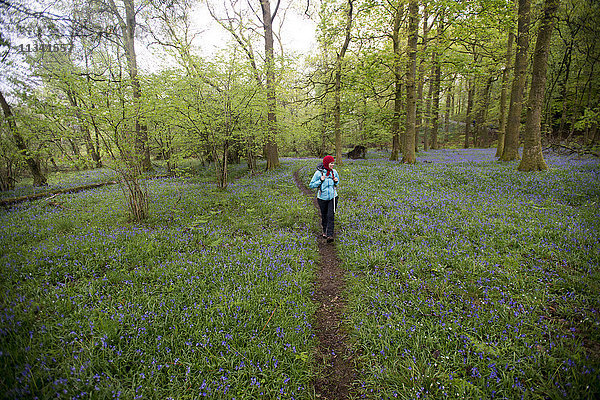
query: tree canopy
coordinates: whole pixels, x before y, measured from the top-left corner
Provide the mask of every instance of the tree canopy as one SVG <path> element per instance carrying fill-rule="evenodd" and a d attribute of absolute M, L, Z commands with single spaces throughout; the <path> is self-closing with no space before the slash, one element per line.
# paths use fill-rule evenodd
<path fill-rule="evenodd" d="M 416 162 L 411 152 L 446 147 L 497 147 L 502 161 L 520 158 L 519 148 L 532 128 L 524 124 L 529 90 L 538 90 L 540 144 L 575 142 L 593 148 L 598 142 L 599 33 L 600 5 L 592 0 L 558 0 L 547 42 L 547 68 L 543 82 L 534 79 L 533 49 L 544 26 L 545 0 L 485 0 L 463 1 L 435 0 L 323 0 L 300 3 L 289 0 L 213 1 L 174 0 L 166 3 L 156 1 L 112 0 L 40 2 L 3 2 L 0 11 L 5 24 L 1 32 L 3 119 L 0 129 L 2 189 L 9 189 L 24 175 L 37 176 L 34 184 L 44 184 L 43 174 L 60 162 L 72 168 L 91 168 L 119 164 L 135 170 L 134 176 L 152 169 L 151 160 L 163 160 L 171 174 L 182 158 L 192 157 L 215 165 L 216 180 L 221 187 L 227 186 L 227 163 L 245 160 L 254 172 L 257 159 L 267 159 L 267 168 L 276 168 L 280 156 L 318 156 L 335 153 L 338 158 L 355 145 L 391 151 L 392 159 Z M 288 44 L 304 37 L 314 41 L 311 50 L 298 53 Z M 220 36 L 218 52 L 209 52 L 205 41 L 216 36 Z M 301 31 L 299 27 L 314 26 L 314 33 Z"/>

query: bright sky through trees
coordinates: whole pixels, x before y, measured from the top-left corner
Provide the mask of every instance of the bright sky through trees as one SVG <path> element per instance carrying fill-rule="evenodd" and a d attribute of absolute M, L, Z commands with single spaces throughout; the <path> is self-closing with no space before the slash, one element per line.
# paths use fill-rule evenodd
<path fill-rule="evenodd" d="M 291 0 L 281 5 L 283 12 L 279 13 L 274 23 L 275 34 L 279 36 L 285 55 L 297 55 L 301 57 L 314 50 L 316 42 L 315 34 L 316 30 L 316 13 L 305 14 L 305 5 L 300 5 Z M 198 1 L 191 16 L 192 26 L 192 31 L 197 34 L 194 44 L 198 47 L 198 56 L 210 58 L 215 56 L 219 51 L 224 49 L 233 39 L 211 16 L 205 3 Z M 156 62 L 156 55 L 164 54 L 162 47 L 158 45 L 153 45 L 148 52 L 145 46 L 140 46 L 139 53 L 141 65 L 144 71 L 151 72 L 161 68 L 165 64 Z M 281 48 L 276 38 L 276 43 L 275 52 L 280 52 Z"/>

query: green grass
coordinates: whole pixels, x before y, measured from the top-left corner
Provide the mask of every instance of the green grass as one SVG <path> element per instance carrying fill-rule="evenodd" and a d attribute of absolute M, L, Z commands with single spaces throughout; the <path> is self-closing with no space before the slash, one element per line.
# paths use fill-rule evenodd
<path fill-rule="evenodd" d="M 550 158 L 551 171 L 529 175 L 516 171 L 515 163 L 497 164 L 490 149 L 421 153 L 418 165 L 408 166 L 383 160 L 347 162 L 341 169 L 339 220 L 342 226 L 336 246 L 348 272 L 349 323 L 362 377 L 355 383 L 366 398 L 452 398 L 457 399 L 504 398 L 595 398 L 600 395 L 600 264 L 599 219 L 600 186 L 598 163 Z"/>
<path fill-rule="evenodd" d="M 144 224 L 128 224 L 121 190 L 116 186 L 56 197 L 51 202 L 23 203 L 2 214 L 1 255 L 2 330 L 0 336 L 0 391 L 5 398 L 198 398 L 309 398 L 314 337 L 310 322 L 314 307 L 310 297 L 317 251 L 310 231 L 314 214 L 292 182 L 290 165 L 268 175 L 241 178 L 223 192 L 199 177 L 152 180 L 149 184 L 152 218 Z"/>
<path fill-rule="evenodd" d="M 232 167 L 231 176 L 240 178 L 223 191 L 212 185 L 212 170 L 190 165 L 177 177 L 149 180 L 150 218 L 143 224 L 129 223 L 122 190 L 116 185 L 17 205 L 0 212 L 0 388 L 1 398 L 120 398 L 315 399 L 310 382 L 319 369 L 313 362 L 315 304 L 311 301 L 318 258 L 316 210 L 295 186 L 291 173 L 298 168 L 307 184 L 319 160 L 291 160 L 275 171 L 248 177 L 243 166 Z M 359 397 L 373 399 L 462 398 L 594 398 L 600 395 L 600 244 L 599 239 L 600 167 L 598 162 L 549 157 L 550 171 L 532 174 L 517 172 L 515 163 L 497 164 L 491 150 L 451 150 L 418 154 L 420 163 L 409 166 L 387 161 L 384 154 L 336 167 L 341 175 L 336 247 L 347 273 L 347 322 L 359 377 L 354 383 Z"/>

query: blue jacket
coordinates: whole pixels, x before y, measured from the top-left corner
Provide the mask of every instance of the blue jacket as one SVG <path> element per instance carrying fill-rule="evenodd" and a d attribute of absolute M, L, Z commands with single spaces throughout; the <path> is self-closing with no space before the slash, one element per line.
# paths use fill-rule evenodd
<path fill-rule="evenodd" d="M 322 163 L 317 166 L 317 170 L 314 174 L 309 185 L 310 188 L 318 188 L 317 198 L 324 200 L 329 200 L 333 199 L 337 196 L 337 192 L 336 187 L 339 182 L 339 175 L 335 169 L 333 169 L 333 174 L 338 180 L 338 182 L 334 182 L 331 174 L 327 175 L 327 170 L 324 168 Z M 325 180 L 321 181 L 321 176 L 325 176 Z"/>

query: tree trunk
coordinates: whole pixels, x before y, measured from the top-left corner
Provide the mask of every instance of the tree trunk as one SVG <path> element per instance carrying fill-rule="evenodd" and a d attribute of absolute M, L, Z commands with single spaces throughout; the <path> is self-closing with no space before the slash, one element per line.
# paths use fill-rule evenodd
<path fill-rule="evenodd" d="M 121 28 L 132 88 L 132 93 L 135 106 L 135 115 L 134 119 L 135 131 L 135 149 L 141 169 L 147 171 L 151 169 L 150 155 L 148 143 L 148 136 L 146 124 L 140 124 L 141 99 L 142 97 L 141 87 L 138 76 L 137 59 L 135 49 L 136 14 L 133 0 L 122 0 L 125 8 L 125 20 L 122 19 L 113 0 L 111 0 L 113 11 L 119 22 Z"/>
<path fill-rule="evenodd" d="M 68 98 L 71 105 L 74 109 L 77 119 L 81 125 L 80 130 L 84 139 L 88 156 L 90 156 L 93 162 L 92 168 L 96 167 L 98 168 L 102 166 L 102 162 L 100 157 L 99 152 L 94 145 L 90 132 L 89 125 L 82 115 L 80 107 L 74 92 L 71 90 L 67 90 L 66 93 Z M 91 108 L 94 108 L 93 103 Z M 88 78 L 89 81 L 89 75 Z"/>
<path fill-rule="evenodd" d="M 581 117 L 586 107 L 586 104 L 592 106 L 592 98 L 591 100 L 592 93 L 597 94 L 597 92 L 593 89 L 596 76 L 594 70 L 598 62 L 598 58 L 591 54 L 591 49 L 589 46 L 586 50 L 586 60 L 585 64 L 590 64 L 590 69 L 586 72 L 587 80 L 581 89 L 581 94 L 578 98 L 578 88 L 576 87 L 574 98 L 574 105 L 571 120 L 569 137 L 572 137 L 575 130 L 576 121 Z M 583 66 L 578 73 L 576 81 L 581 82 L 580 77 L 583 70 Z M 587 93 L 587 101 L 584 100 Z M 595 100 L 595 104 L 597 107 L 597 103 Z"/>
<path fill-rule="evenodd" d="M 528 60 L 529 36 L 530 8 L 530 0 L 518 0 L 518 30 L 514 74 L 511 91 L 511 96 L 506 129 L 504 149 L 502 154 L 501 161 L 511 161 L 519 158 L 519 135 L 523 97 L 523 93 L 526 81 L 526 76 Z"/>
<path fill-rule="evenodd" d="M 264 34 L 265 34 L 265 52 L 266 74 L 267 120 L 268 129 L 265 150 L 267 161 L 266 170 L 271 170 L 280 166 L 278 154 L 278 149 L 276 140 L 277 134 L 276 104 L 275 81 L 275 74 L 273 36 L 272 23 L 278 10 L 278 6 L 273 14 L 271 13 L 270 0 L 260 0 L 262 10 Z"/>
<path fill-rule="evenodd" d="M 54 142 L 55 146 L 57 147 L 60 152 L 62 156 L 66 157 L 71 164 L 75 166 L 76 165 L 76 161 L 71 156 L 68 151 L 66 151 L 62 145 L 62 140 L 60 139 L 55 141 Z M 76 167 L 76 171 L 80 169 Z"/>
<path fill-rule="evenodd" d="M 4 157 L 0 165 L 0 191 L 6 191 L 15 189 L 15 184 L 14 163 L 12 157 Z"/>
<path fill-rule="evenodd" d="M 441 80 L 441 66 L 439 59 L 440 38 L 444 29 L 444 19 L 443 14 L 441 14 L 438 21 L 437 30 L 436 49 L 433 54 L 434 69 L 433 80 L 432 107 L 430 136 L 431 138 L 431 149 L 439 149 L 438 139 L 439 121 L 440 90 Z"/>
<path fill-rule="evenodd" d="M 404 163 L 414 164 L 416 161 L 415 149 L 416 117 L 416 89 L 415 85 L 416 69 L 417 44 L 419 20 L 419 4 L 418 0 L 410 0 L 409 5 L 409 34 L 407 46 L 407 50 L 408 58 L 406 74 L 407 100 L 406 131 L 404 137 L 405 142 L 403 147 L 404 149 L 402 161 Z"/>
<path fill-rule="evenodd" d="M 69 156 L 68 156 L 72 163 L 72 164 L 76 171 L 80 171 L 81 154 L 77 141 L 71 138 L 67 138 L 67 142 L 68 141 L 75 160 L 74 160 Z M 55 162 L 52 156 L 51 161 L 55 166 Z M 86 162 L 83 166 L 84 170 L 86 167 Z"/>
<path fill-rule="evenodd" d="M 571 114 L 570 129 L 566 141 L 570 141 L 575 131 L 575 124 L 581 115 L 585 107 L 584 100 L 586 92 L 586 88 L 590 86 L 590 92 L 588 92 L 588 104 L 590 103 L 590 99 L 592 86 L 592 83 L 595 79 L 594 70 L 597 60 L 590 54 L 590 50 L 588 47 L 586 54 L 585 64 L 579 68 L 575 82 L 581 82 L 582 78 L 581 75 L 585 73 L 588 75 L 588 80 L 584 85 L 576 84 L 574 89 L 572 110 Z M 590 62 L 590 71 L 585 71 L 584 66 Z M 581 86 L 581 93 L 579 96 L 580 88 Z"/>
<path fill-rule="evenodd" d="M 423 92 L 425 80 L 425 59 L 423 58 L 419 64 L 417 79 L 418 79 L 417 88 L 417 104 L 415 124 L 415 152 L 419 152 L 420 133 L 422 125 L 423 117 L 424 100 L 423 99 Z M 428 22 L 429 15 L 426 3 L 424 5 L 423 26 L 423 33 L 421 45 L 421 52 L 424 56 L 427 50 L 429 29 Z"/>
<path fill-rule="evenodd" d="M 475 144 L 476 147 L 486 147 L 488 132 L 485 126 L 486 119 L 489 106 L 489 95 L 492 83 L 494 81 L 494 77 L 490 75 L 487 80 L 481 95 L 480 103 L 476 119 L 476 124 L 477 134 Z"/>
<path fill-rule="evenodd" d="M 39 161 L 30 155 L 24 139 L 19 132 L 17 128 L 14 116 L 13 116 L 11 108 L 4 97 L 2 92 L 0 90 L 0 104 L 17 148 L 19 152 L 24 158 L 28 166 L 33 178 L 33 186 L 41 186 L 46 185 L 46 177 L 43 175 Z"/>
<path fill-rule="evenodd" d="M 561 114 L 559 127 L 558 130 L 558 137 L 562 139 L 565 126 L 567 120 L 568 104 L 568 85 L 570 72 L 571 60 L 572 59 L 571 54 L 572 45 L 568 47 L 565 56 L 565 78 L 561 88 L 561 93 L 560 97 L 563 102 L 563 106 Z"/>
<path fill-rule="evenodd" d="M 505 137 L 506 123 L 506 102 L 508 81 L 512 63 L 512 49 L 515 36 L 511 28 L 509 32 L 508 37 L 507 49 L 505 67 L 503 71 L 502 77 L 500 103 L 500 109 L 499 124 L 497 148 L 495 157 L 499 157 L 503 155 Z"/>
<path fill-rule="evenodd" d="M 254 136 L 249 136 L 245 141 L 245 152 L 248 168 L 253 176 L 256 172 L 256 166 L 255 147 Z"/>
<path fill-rule="evenodd" d="M 444 128 L 445 134 L 443 142 L 444 146 L 448 141 L 449 139 L 450 129 L 450 115 L 452 104 L 452 100 L 451 89 L 447 88 L 445 107 L 445 120 L 444 122 L 445 126 Z"/>
<path fill-rule="evenodd" d="M 423 147 L 424 151 L 429 151 L 429 131 L 431 127 L 431 110 L 433 91 L 432 78 L 435 73 L 435 67 L 432 66 L 429 77 L 429 85 L 425 108 L 423 130 Z"/>
<path fill-rule="evenodd" d="M 103 165 L 101 158 L 100 151 L 100 131 L 94 117 L 94 112 L 90 112 L 90 122 L 94 128 L 95 138 L 95 145 L 90 135 L 89 141 L 92 158 L 95 163 L 95 168 L 101 168 Z M 93 98 L 92 91 L 91 78 L 89 74 L 86 74 L 87 91 L 90 97 Z M 84 50 L 85 64 L 85 71 L 89 73 L 89 63 L 88 52 Z M 90 102 L 90 107 L 93 111 L 95 109 L 95 105 L 93 99 Z M 89 124 L 86 123 L 87 128 L 87 133 L 90 134 L 89 129 Z M 85 141 L 88 141 L 87 137 Z"/>
<path fill-rule="evenodd" d="M 402 98 L 401 94 L 402 90 L 401 77 L 401 53 L 399 36 L 400 28 L 404 11 L 404 5 L 398 5 L 396 11 L 392 36 L 393 43 L 394 61 L 395 96 L 394 99 L 394 111 L 392 123 L 392 150 L 390 158 L 391 161 L 398 161 L 400 148 L 400 122 L 402 106 Z"/>
<path fill-rule="evenodd" d="M 72 151 L 74 156 L 79 157 L 81 156 L 81 152 L 79 148 L 79 144 L 74 139 L 70 138 L 67 139 L 71 147 Z"/>
<path fill-rule="evenodd" d="M 341 123 L 341 106 L 340 102 L 341 88 L 341 73 L 343 60 L 351 39 L 352 16 L 353 12 L 353 0 L 348 0 L 347 9 L 347 17 L 345 31 L 345 39 L 341 49 L 337 56 L 336 60 L 334 96 L 334 124 L 335 138 L 336 156 L 335 158 L 338 165 L 342 165 Z"/>
<path fill-rule="evenodd" d="M 547 62 L 551 36 L 554 26 L 554 18 L 559 6 L 560 0 L 546 0 L 545 2 L 543 14 L 535 48 L 532 70 L 532 79 L 527 110 L 527 115 L 525 127 L 525 140 L 523 153 L 523 157 L 518 168 L 521 171 L 539 171 L 548 169 L 543 157 L 541 142 L 541 113 L 543 102 L 546 82 Z"/>
<path fill-rule="evenodd" d="M 592 145 L 592 146 L 600 142 L 600 131 L 597 124 L 594 124 L 591 129 L 592 131 L 590 135 L 592 139 L 590 145 Z"/>
<path fill-rule="evenodd" d="M 254 156 L 253 150 L 247 148 L 246 153 L 246 157 L 247 161 L 248 169 L 251 173 L 253 176 L 256 172 L 256 160 Z"/>
<path fill-rule="evenodd" d="M 328 132 L 329 131 L 328 127 L 329 123 L 328 116 L 328 111 L 327 106 L 323 103 L 323 111 L 322 118 L 323 116 L 322 124 L 322 128 L 321 141 L 320 146 L 318 150 L 318 154 L 317 154 L 319 158 L 323 158 L 327 153 L 327 145 L 326 141 Z"/>
<path fill-rule="evenodd" d="M 462 88 L 463 84 L 463 80 L 462 78 L 458 80 L 458 84 L 453 88 L 454 90 L 454 97 L 455 95 L 454 102 L 456 103 L 452 108 L 453 112 L 455 116 L 461 115 L 463 106 L 462 102 L 463 100 L 463 92 Z M 456 77 L 455 80 L 456 82 Z M 467 89 L 468 91 L 468 86 Z"/>
<path fill-rule="evenodd" d="M 468 92 L 467 105 L 465 121 L 465 137 L 464 148 L 470 148 L 470 133 L 472 122 L 472 112 L 473 104 L 474 100 L 473 100 L 475 88 L 475 82 L 468 82 Z"/>
<path fill-rule="evenodd" d="M 217 181 L 217 187 L 224 189 L 228 184 L 228 157 L 229 145 L 228 140 L 224 140 L 222 152 L 220 152 L 216 143 L 213 143 L 212 150 L 214 160 L 215 164 L 215 170 Z"/>
<path fill-rule="evenodd" d="M 83 126 L 83 132 L 84 138 L 86 142 L 86 148 L 88 153 L 91 157 L 94 163 L 94 168 L 102 168 L 102 163 L 101 158 L 97 147 L 93 143 L 89 128 L 89 124 L 88 126 L 87 123 Z"/>

